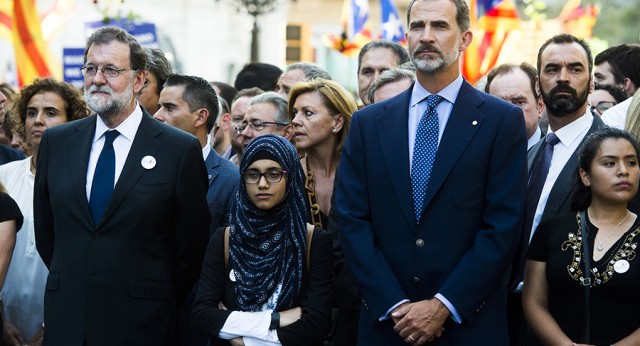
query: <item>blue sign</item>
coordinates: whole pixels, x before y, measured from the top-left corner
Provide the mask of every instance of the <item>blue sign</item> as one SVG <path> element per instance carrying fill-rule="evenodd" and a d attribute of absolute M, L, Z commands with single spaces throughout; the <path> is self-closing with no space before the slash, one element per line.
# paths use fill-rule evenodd
<path fill-rule="evenodd" d="M 107 26 L 115 26 L 123 29 L 136 38 L 136 39 L 142 46 L 150 48 L 158 48 L 158 41 L 156 27 L 153 23 L 134 21 L 125 19 L 116 20 L 112 19 L 107 23 L 101 21 L 85 22 L 86 37 L 88 38 L 93 32 L 102 27 Z"/>
<path fill-rule="evenodd" d="M 84 64 L 84 48 L 63 48 L 63 73 L 64 81 L 70 83 L 79 89 L 82 89 L 84 84 L 84 78 L 82 74 L 80 69 Z"/>

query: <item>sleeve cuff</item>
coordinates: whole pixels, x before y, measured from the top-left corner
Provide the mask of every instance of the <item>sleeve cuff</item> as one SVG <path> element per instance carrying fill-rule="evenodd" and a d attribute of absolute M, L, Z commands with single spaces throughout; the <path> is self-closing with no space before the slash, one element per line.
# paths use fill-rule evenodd
<path fill-rule="evenodd" d="M 389 309 L 386 312 L 383 316 L 379 317 L 379 321 L 383 321 L 391 317 L 390 316 L 390 315 L 393 310 L 402 304 L 406 303 L 411 301 L 407 299 L 404 299 L 394 305 Z"/>
<path fill-rule="evenodd" d="M 438 292 L 435 296 L 436 300 L 437 299 L 441 302 L 447 307 L 451 314 L 451 318 L 458 324 L 462 324 L 462 320 L 458 312 L 455 307 L 451 304 L 449 300 L 439 293 Z"/>

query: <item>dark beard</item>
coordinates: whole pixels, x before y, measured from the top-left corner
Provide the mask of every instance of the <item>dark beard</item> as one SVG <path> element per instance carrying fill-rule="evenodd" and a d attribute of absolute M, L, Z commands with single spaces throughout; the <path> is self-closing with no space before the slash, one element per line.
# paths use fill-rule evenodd
<path fill-rule="evenodd" d="M 556 117 L 564 117 L 574 113 L 586 103 L 589 93 L 589 84 L 579 93 L 574 89 L 567 85 L 562 84 L 555 87 L 547 94 L 542 87 L 540 91 L 544 103 L 549 113 Z M 556 95 L 560 92 L 570 93 L 570 97 Z"/>

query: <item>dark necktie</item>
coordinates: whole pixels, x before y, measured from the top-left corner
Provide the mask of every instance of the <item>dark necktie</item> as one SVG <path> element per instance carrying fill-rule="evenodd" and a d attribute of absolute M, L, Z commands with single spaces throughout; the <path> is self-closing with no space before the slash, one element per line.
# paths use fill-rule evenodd
<path fill-rule="evenodd" d="M 443 100 L 442 96 L 433 94 L 426 97 L 427 107 L 418 125 L 413 152 L 411 171 L 411 180 L 416 220 L 420 220 L 421 215 L 423 211 L 425 196 L 433 164 L 437 150 L 439 129 L 438 120 L 438 115 L 435 108 Z"/>
<path fill-rule="evenodd" d="M 103 148 L 99 156 L 93 178 L 89 202 L 93 218 L 96 225 L 100 223 L 104 213 L 111 198 L 114 186 L 115 174 L 115 154 L 113 146 L 113 142 L 120 133 L 116 130 L 105 132 L 104 136 L 105 140 Z"/>
<path fill-rule="evenodd" d="M 524 227 L 522 234 L 522 238 L 518 246 L 514 265 L 509 283 L 510 289 L 514 290 L 523 279 L 525 258 L 526 252 L 532 232 L 533 221 L 542 190 L 549 172 L 551 160 L 553 155 L 554 147 L 561 140 L 553 133 L 548 133 L 545 138 L 541 148 L 541 152 L 532 169 L 527 191 Z"/>

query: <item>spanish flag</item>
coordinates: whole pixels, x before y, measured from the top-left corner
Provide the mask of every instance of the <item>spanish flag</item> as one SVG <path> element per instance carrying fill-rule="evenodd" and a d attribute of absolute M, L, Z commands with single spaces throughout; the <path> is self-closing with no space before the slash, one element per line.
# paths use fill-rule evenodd
<path fill-rule="evenodd" d="M 29 84 L 36 78 L 41 77 L 53 77 L 59 79 L 61 78 L 61 69 L 58 62 L 55 62 L 51 53 L 44 39 L 41 28 L 41 21 L 35 4 L 35 0 L 13 0 L 12 13 L 10 30 L 15 54 L 15 58 L 18 74 L 18 81 L 19 87 Z M 0 26 L 4 26 L 3 17 L 8 12 L 2 12 L 3 8 L 0 11 Z M 0 28 L 0 34 L 2 34 L 2 28 Z M 6 3 L 11 1 L 1 1 Z"/>
<path fill-rule="evenodd" d="M 515 6 L 512 0 L 470 0 L 471 22 L 471 29 L 474 35 L 474 39 L 463 55 L 462 72 L 464 77 L 473 85 L 491 70 L 494 66 L 498 58 L 503 45 L 510 31 L 515 30 L 520 28 L 520 20 Z"/>

